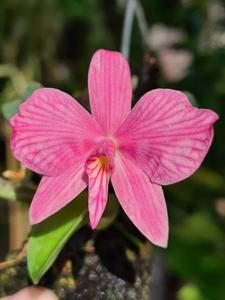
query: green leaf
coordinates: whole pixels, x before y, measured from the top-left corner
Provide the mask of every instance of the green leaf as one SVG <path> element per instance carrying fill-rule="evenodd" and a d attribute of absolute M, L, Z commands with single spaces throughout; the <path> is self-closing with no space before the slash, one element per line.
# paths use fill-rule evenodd
<path fill-rule="evenodd" d="M 84 223 L 87 211 L 87 193 L 83 192 L 73 201 L 64 208 L 43 222 L 34 226 L 30 237 L 28 243 L 28 271 L 31 278 L 35 285 L 37 284 L 41 278 L 51 266 L 54 262 L 63 247 L 68 240 L 74 232 L 78 230 Z"/>
<path fill-rule="evenodd" d="M 32 81 L 30 82 L 29 82 L 25 91 L 21 96 L 21 98 L 17 99 L 7 102 L 2 105 L 2 113 L 5 119 L 8 120 L 19 111 L 19 105 L 30 96 L 34 91 L 35 90 L 41 87 L 41 84 L 37 82 Z"/>

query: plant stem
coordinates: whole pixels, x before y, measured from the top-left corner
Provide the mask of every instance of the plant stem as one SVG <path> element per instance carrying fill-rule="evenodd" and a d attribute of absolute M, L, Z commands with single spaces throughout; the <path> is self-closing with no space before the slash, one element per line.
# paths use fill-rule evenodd
<path fill-rule="evenodd" d="M 146 48 L 149 48 L 149 45 L 147 37 L 148 37 L 148 30 L 149 32 L 148 24 L 146 20 L 143 8 L 139 0 L 127 0 L 124 20 L 123 27 L 121 45 L 121 51 L 125 57 L 129 60 L 130 49 L 131 39 L 132 28 L 134 17 L 136 14 L 138 24 L 142 38 L 143 43 Z"/>
<path fill-rule="evenodd" d="M 121 51 L 124 56 L 129 60 L 130 48 L 131 36 L 133 21 L 135 13 L 136 5 L 137 4 L 136 0 L 127 0 L 125 15 L 124 19 L 122 35 L 121 46 Z"/>

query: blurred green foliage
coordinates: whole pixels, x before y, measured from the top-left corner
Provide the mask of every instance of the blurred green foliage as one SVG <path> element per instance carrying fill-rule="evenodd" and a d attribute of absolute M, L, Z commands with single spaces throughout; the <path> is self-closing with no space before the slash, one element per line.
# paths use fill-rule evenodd
<path fill-rule="evenodd" d="M 183 35 L 182 39 L 167 46 L 165 50 L 187 51 L 193 57 L 188 70 L 180 79 L 172 80 L 163 72 L 164 65 L 160 60 L 162 49 L 155 49 L 155 45 L 150 43 L 155 40 L 149 37 L 149 45 L 144 47 L 137 21 L 135 21 L 132 37 L 130 63 L 135 73 L 139 76 L 144 65 L 144 55 L 147 53 L 156 60 L 156 67 L 149 66 L 150 87 L 168 87 L 186 91 L 191 93 L 199 106 L 215 110 L 221 117 L 215 128 L 215 138 L 211 149 L 201 169 L 188 180 L 165 188 L 170 218 L 171 229 L 169 249 L 161 252 L 166 258 L 168 272 L 180 280 L 178 296 L 178 300 L 220 300 L 225 299 L 225 189 L 225 145 L 224 141 L 225 125 L 224 121 L 225 109 L 225 9 L 223 1 L 206 0 L 202 1 L 190 0 L 163 1 L 141 0 L 150 30 L 156 24 L 180 29 Z M 0 0 L 0 102 L 13 106 L 12 99 L 20 99 L 30 81 L 38 81 L 44 85 L 60 88 L 72 94 L 87 107 L 86 86 L 88 65 L 92 54 L 97 48 L 119 49 L 122 29 L 124 9 L 124 1 L 82 0 L 50 0 L 42 1 Z M 6 166 L 2 149 L 1 152 L 0 170 L 4 170 Z M 3 150 L 4 142 L 2 137 L 1 144 Z"/>
<path fill-rule="evenodd" d="M 2 112 L 3 116 L 6 120 L 8 120 L 19 111 L 19 105 L 30 96 L 33 92 L 35 90 L 41 87 L 41 84 L 33 81 L 32 81 L 28 83 L 26 88 L 20 99 L 17 99 L 9 101 L 3 104 L 1 108 L 2 108 Z"/>

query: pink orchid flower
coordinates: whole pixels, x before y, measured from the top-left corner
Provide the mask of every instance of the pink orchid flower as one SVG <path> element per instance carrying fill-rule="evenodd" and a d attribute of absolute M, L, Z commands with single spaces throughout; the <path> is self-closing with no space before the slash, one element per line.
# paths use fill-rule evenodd
<path fill-rule="evenodd" d="M 88 204 L 90 222 L 92 229 L 96 227 L 103 213 L 107 203 L 109 181 L 111 180 L 114 190 L 121 205 L 126 214 L 146 238 L 158 246 L 166 247 L 168 239 L 168 219 L 165 201 L 161 185 L 167 185 L 183 180 L 197 170 L 204 158 L 212 142 L 213 136 L 213 124 L 218 118 L 217 114 L 207 109 L 200 109 L 193 107 L 184 94 L 178 91 L 169 89 L 155 89 L 145 94 L 131 111 L 132 86 L 129 66 L 126 60 L 120 53 L 103 50 L 98 50 L 94 55 L 90 64 L 88 78 L 89 95 L 92 115 L 87 112 L 80 104 L 67 94 L 59 90 L 51 88 L 41 88 L 35 91 L 20 107 L 20 112 L 13 116 L 10 121 L 13 131 L 11 142 L 11 147 L 15 157 L 30 169 L 43 175 L 42 179 L 31 204 L 29 215 L 31 224 L 40 222 L 58 211 L 72 200 L 88 186 L 89 199 Z"/>

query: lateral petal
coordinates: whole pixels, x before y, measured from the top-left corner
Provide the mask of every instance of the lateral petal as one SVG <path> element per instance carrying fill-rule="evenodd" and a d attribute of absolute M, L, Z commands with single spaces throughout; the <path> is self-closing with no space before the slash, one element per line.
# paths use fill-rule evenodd
<path fill-rule="evenodd" d="M 117 155 L 115 159 L 114 171 L 111 178 L 114 190 L 122 207 L 127 215 L 144 236 L 153 243 L 162 247 L 166 247 L 168 238 L 168 221 L 167 210 L 162 189 L 158 184 L 151 183 L 147 175 L 134 163 L 126 158 L 122 155 Z"/>
<path fill-rule="evenodd" d="M 94 117 L 102 127 L 105 133 L 110 134 L 114 133 L 115 131 L 127 116 L 131 108 L 132 88 L 130 71 L 129 66 L 125 58 L 118 52 L 103 50 L 98 50 L 93 56 L 90 64 L 88 78 L 89 97 L 90 99 L 91 110 Z"/>
<path fill-rule="evenodd" d="M 86 188 L 87 184 L 84 173 L 84 160 L 79 162 L 78 162 L 71 168 L 62 174 L 57 176 L 50 177 L 46 176 L 43 176 L 36 192 L 32 201 L 29 212 L 30 223 L 33 224 L 39 223 L 58 211 L 71 201 L 77 196 Z"/>
<path fill-rule="evenodd" d="M 20 161 L 27 167 L 35 172 L 50 176 L 58 175 L 65 171 L 85 153 L 89 154 L 92 150 L 96 143 L 100 134 L 100 129 L 95 121 L 89 113 L 75 100 L 67 94 L 59 90 L 51 88 L 42 88 L 35 91 L 20 107 L 20 112 L 11 118 L 10 122 L 13 132 L 11 140 L 11 148 L 16 158 Z"/>
<path fill-rule="evenodd" d="M 164 185 L 171 184 L 182 180 L 189 176 L 198 169 L 209 149 L 213 138 L 213 125 L 218 118 L 218 115 L 209 109 L 200 109 L 193 107 L 184 94 L 178 91 L 167 89 L 156 89 L 145 94 L 132 110 L 128 117 L 119 129 L 117 135 L 120 150 L 127 155 L 141 167 L 149 177 L 152 182 Z"/>

